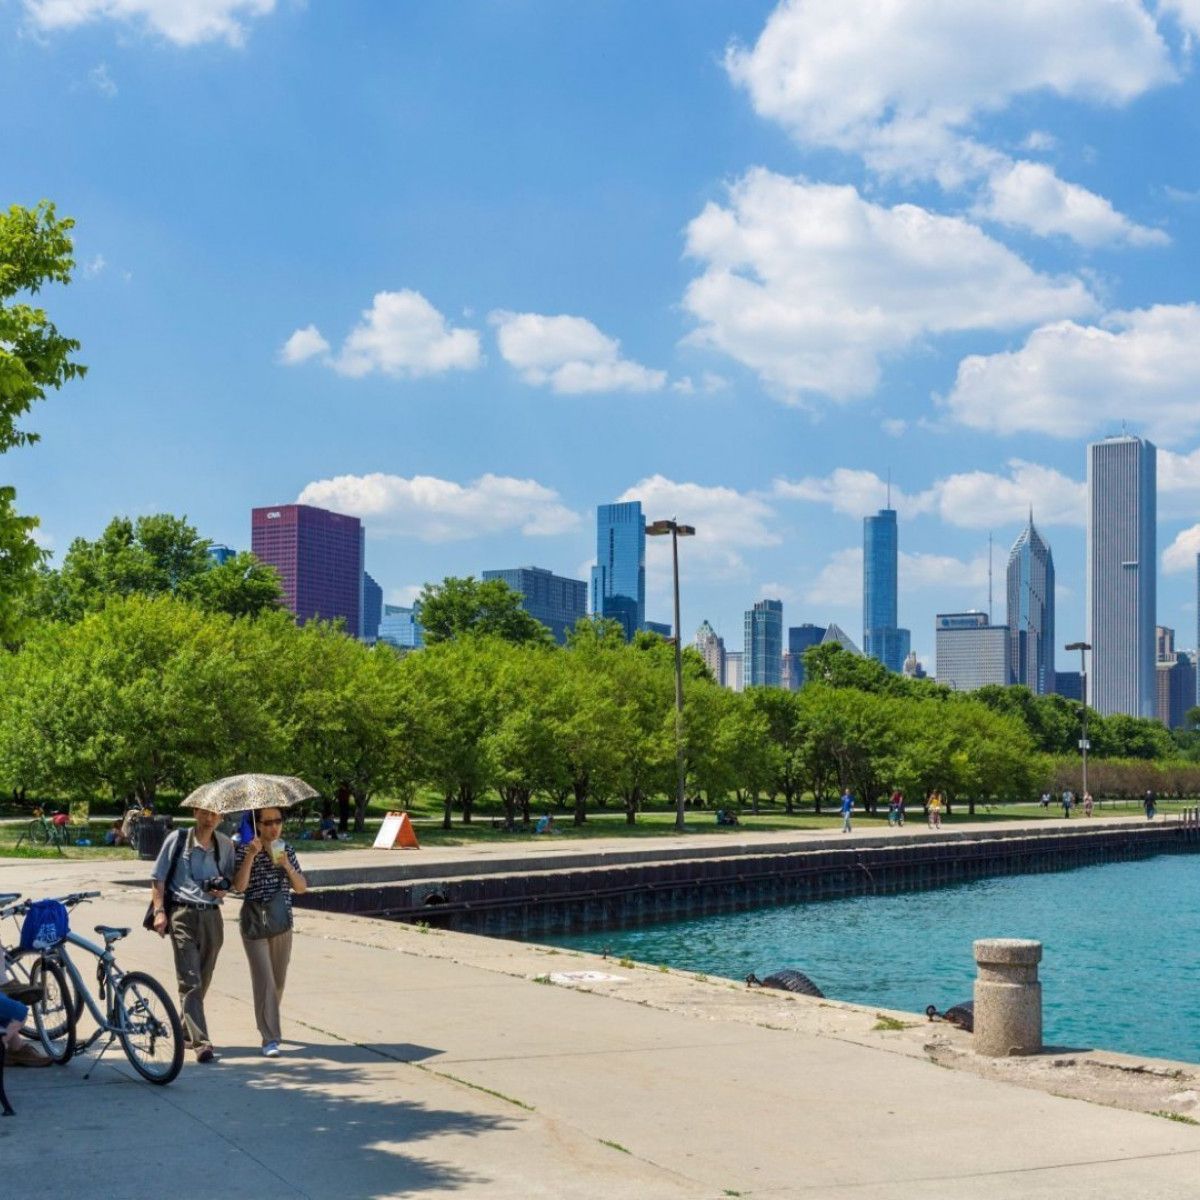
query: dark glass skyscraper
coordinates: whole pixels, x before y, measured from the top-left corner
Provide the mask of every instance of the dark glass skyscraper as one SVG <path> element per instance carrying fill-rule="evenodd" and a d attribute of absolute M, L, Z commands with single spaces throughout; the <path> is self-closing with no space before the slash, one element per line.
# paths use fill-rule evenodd
<path fill-rule="evenodd" d="M 560 644 L 566 642 L 566 635 L 587 612 L 587 584 L 583 581 L 557 576 L 545 568 L 525 567 L 511 569 L 489 570 L 483 572 L 483 580 L 502 579 L 512 590 L 522 595 L 522 606 L 526 612 L 548 627 Z"/>
<path fill-rule="evenodd" d="M 891 671 L 899 673 L 910 650 L 911 635 L 909 631 L 898 627 L 898 532 L 896 511 L 888 507 L 864 519 L 863 590 L 863 626 L 864 654 L 881 662 Z"/>
<path fill-rule="evenodd" d="M 791 677 L 789 682 L 793 690 L 798 690 L 806 680 L 803 656 L 806 650 L 821 643 L 825 635 L 827 627 L 808 623 L 788 628 L 787 650 L 791 660 Z"/>
<path fill-rule="evenodd" d="M 744 632 L 744 669 L 746 686 L 781 686 L 783 645 L 782 601 L 765 599 L 757 602 L 745 613 Z"/>
<path fill-rule="evenodd" d="M 591 599 L 593 615 L 614 619 L 621 623 L 629 640 L 645 621 L 645 521 L 639 501 L 600 505 L 597 509 L 597 540 L 596 563 L 591 574 Z"/>
<path fill-rule="evenodd" d="M 1007 619 L 1010 641 L 1009 663 L 1012 681 L 1027 686 L 1038 695 L 1055 692 L 1055 574 L 1051 550 L 1034 525 L 1031 511 L 1028 524 L 1012 547 L 1007 568 Z"/>
<path fill-rule="evenodd" d="M 374 643 L 378 637 L 378 631 L 383 612 L 383 590 L 370 574 L 364 571 L 363 576 L 362 627 L 361 637 L 365 642 Z"/>
<path fill-rule="evenodd" d="M 301 624 L 313 619 L 344 619 L 347 632 L 357 639 L 362 629 L 363 567 L 363 540 L 360 519 L 307 505 L 295 504 L 252 509 L 252 551 L 261 561 L 275 567 L 281 578 L 285 605 Z"/>

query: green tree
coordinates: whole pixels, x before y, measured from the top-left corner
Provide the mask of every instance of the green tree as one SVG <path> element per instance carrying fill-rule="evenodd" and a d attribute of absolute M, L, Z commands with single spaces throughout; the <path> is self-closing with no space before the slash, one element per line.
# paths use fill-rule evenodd
<path fill-rule="evenodd" d="M 73 625 L 49 624 L 38 627 L 7 665 L 0 707 L 0 772 L 15 786 L 85 797 L 135 797 L 152 802 L 163 787 L 184 791 L 206 779 L 258 768 L 278 752 L 279 727 L 260 694 L 264 659 L 251 626 L 201 611 L 169 597 L 119 599 Z"/>
<path fill-rule="evenodd" d="M 446 577 L 440 584 L 426 584 L 419 598 L 420 619 L 427 645 L 431 646 L 468 635 L 493 636 L 514 643 L 548 643 L 553 640 L 549 629 L 527 613 L 521 606 L 522 596 L 500 579 L 480 581 L 470 577 Z"/>
<path fill-rule="evenodd" d="M 113 596 L 148 595 L 171 595 L 196 602 L 201 608 L 234 616 L 253 615 L 279 606 L 282 594 L 278 573 L 245 551 L 221 565 L 214 565 L 208 553 L 210 545 L 186 519 L 165 513 L 137 517 L 136 521 L 121 516 L 111 520 L 97 540 L 77 538 L 70 545 L 59 570 L 43 569 L 30 606 L 34 615 L 69 621 L 79 619 L 87 612 L 100 610 Z"/>
<path fill-rule="evenodd" d="M 86 368 L 71 359 L 80 343 L 61 335 L 44 310 L 27 302 L 48 283 L 69 284 L 74 263 L 70 219 L 59 219 L 52 204 L 44 202 L 31 209 L 14 205 L 0 215 L 0 453 L 36 441 L 37 435 L 18 426 L 18 422 L 49 389 L 85 374 Z M 44 555 L 32 537 L 38 521 L 15 511 L 16 492 L 12 487 L 0 487 L 0 642 L 13 643 L 26 620 L 16 604 L 34 581 L 36 568 Z"/>

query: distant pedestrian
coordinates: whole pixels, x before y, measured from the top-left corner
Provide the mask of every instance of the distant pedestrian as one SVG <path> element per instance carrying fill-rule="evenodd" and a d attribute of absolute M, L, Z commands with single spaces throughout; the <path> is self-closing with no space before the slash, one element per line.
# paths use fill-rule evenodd
<path fill-rule="evenodd" d="M 890 826 L 899 826 L 903 825 L 903 793 L 897 788 L 892 793 L 889 801 L 888 810 L 888 818 Z"/>
<path fill-rule="evenodd" d="M 1064 817 L 1069 819 L 1074 802 L 1073 794 L 1070 789 L 1064 789 L 1061 799 Z"/>
<path fill-rule="evenodd" d="M 851 832 L 851 819 L 854 807 L 854 799 L 848 787 L 842 793 L 840 810 L 843 818 L 842 832 Z"/>
<path fill-rule="evenodd" d="M 930 795 L 927 804 L 929 828 L 940 829 L 943 807 L 943 800 L 939 791 L 935 789 Z"/>
<path fill-rule="evenodd" d="M 1045 808 L 1049 808 L 1051 797 L 1049 792 L 1043 792 L 1043 793 L 1040 799 L 1040 807 Z"/>
<path fill-rule="evenodd" d="M 1092 795 L 1089 791 L 1085 791 L 1082 802 L 1084 817 L 1092 817 L 1094 803 Z"/>
<path fill-rule="evenodd" d="M 251 976 L 255 1018 L 262 1042 L 262 1054 L 266 1057 L 278 1057 L 282 1038 L 280 1010 L 292 948 L 292 895 L 308 890 L 294 850 L 281 839 L 283 817 L 280 808 L 265 808 L 257 814 L 255 836 L 251 841 L 238 847 L 233 887 L 243 895 L 240 929 Z"/>
<path fill-rule="evenodd" d="M 1157 798 L 1155 792 L 1151 789 L 1147 789 L 1143 801 L 1143 805 L 1146 816 L 1148 820 L 1153 820 L 1156 812 L 1156 806 Z"/>

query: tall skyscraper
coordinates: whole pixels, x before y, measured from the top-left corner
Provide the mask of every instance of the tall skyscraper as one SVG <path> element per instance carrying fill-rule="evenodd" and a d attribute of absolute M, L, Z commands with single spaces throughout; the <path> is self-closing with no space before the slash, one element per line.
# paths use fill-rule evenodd
<path fill-rule="evenodd" d="M 591 602 L 593 615 L 619 620 L 628 640 L 645 623 L 645 521 L 639 501 L 600 505 L 597 509 L 597 540 L 596 563 L 591 572 Z"/>
<path fill-rule="evenodd" d="M 821 643 L 826 632 L 826 627 L 810 623 L 805 623 L 800 625 L 788 628 L 787 641 L 787 651 L 790 656 L 791 667 L 790 676 L 787 685 L 793 690 L 798 690 L 805 682 L 804 654 L 808 649 Z"/>
<path fill-rule="evenodd" d="M 301 504 L 252 509 L 252 552 L 263 562 L 276 567 L 281 579 L 285 605 L 299 621 L 344 619 L 347 633 L 357 638 L 362 629 L 363 576 L 363 540 L 360 519 Z"/>
<path fill-rule="evenodd" d="M 362 640 L 372 645 L 377 639 L 380 622 L 383 614 L 383 590 L 370 574 L 364 571 L 363 575 Z"/>
<path fill-rule="evenodd" d="M 745 686 L 744 657 L 744 651 L 726 651 L 726 669 L 725 686 L 734 692 L 742 692 Z"/>
<path fill-rule="evenodd" d="M 1055 631 L 1055 574 L 1051 550 L 1035 527 L 1031 510 L 1028 523 L 1011 548 L 1007 569 L 1007 613 L 1010 643 L 1009 664 L 1012 682 L 1025 685 L 1038 694 L 1054 693 Z"/>
<path fill-rule="evenodd" d="M 385 605 L 378 632 L 378 641 L 406 650 L 420 649 L 424 647 L 423 630 L 419 620 L 419 608 Z"/>
<path fill-rule="evenodd" d="M 726 680 L 726 653 L 723 639 L 715 631 L 708 621 L 704 620 L 695 635 L 695 645 L 704 660 L 706 666 L 718 684 L 724 687 Z"/>
<path fill-rule="evenodd" d="M 220 544 L 211 544 L 208 549 L 208 555 L 214 565 L 219 566 L 223 565 L 235 557 L 237 552 L 228 546 Z"/>
<path fill-rule="evenodd" d="M 745 614 L 744 632 L 745 678 L 746 686 L 781 686 L 782 676 L 783 632 L 782 601 L 765 599 L 756 602 Z"/>
<path fill-rule="evenodd" d="M 1093 646 L 1088 700 L 1100 713 L 1154 717 L 1156 708 L 1155 620 L 1156 616 L 1156 447 L 1146 440 L 1125 434 L 1089 444 L 1087 470 L 1088 502 L 1087 547 L 1087 640 Z"/>
<path fill-rule="evenodd" d="M 986 613 L 973 612 L 937 614 L 935 620 L 936 681 L 958 691 L 972 691 L 984 685 L 1008 685 L 1011 681 L 1009 662 L 1009 630 L 1007 626 L 992 626 Z"/>
<path fill-rule="evenodd" d="M 583 581 L 556 575 L 545 568 L 529 567 L 483 571 L 483 580 L 501 579 L 514 591 L 521 595 L 523 609 L 550 629 L 559 644 L 565 643 L 567 634 L 587 612 L 587 584 Z"/>
<path fill-rule="evenodd" d="M 896 511 L 888 507 L 864 519 L 863 592 L 863 624 L 864 654 L 881 662 L 891 671 L 900 672 L 910 649 L 911 637 L 909 630 L 898 627 L 898 528 Z"/>

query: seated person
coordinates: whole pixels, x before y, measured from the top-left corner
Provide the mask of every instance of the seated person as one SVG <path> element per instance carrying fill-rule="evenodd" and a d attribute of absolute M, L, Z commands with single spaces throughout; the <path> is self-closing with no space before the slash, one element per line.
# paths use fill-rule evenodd
<path fill-rule="evenodd" d="M 724 826 L 735 826 L 739 824 L 739 819 L 737 813 L 731 810 L 721 808 L 716 811 L 716 824 Z"/>
<path fill-rule="evenodd" d="M 326 814 L 321 817 L 316 836 L 318 840 L 337 840 L 339 835 L 338 832 L 338 821 L 330 814 Z"/>
<path fill-rule="evenodd" d="M 554 816 L 548 813 L 538 819 L 535 826 L 534 834 L 554 834 Z"/>
<path fill-rule="evenodd" d="M 16 1066 L 51 1066 L 51 1060 L 39 1051 L 29 1042 L 21 1038 L 20 1030 L 28 1015 L 27 1006 L 0 992 L 0 1034 L 5 1046 L 7 1063 Z"/>
<path fill-rule="evenodd" d="M 124 821 L 115 819 L 104 835 L 103 842 L 105 846 L 122 846 L 128 844 L 129 839 L 124 829 Z"/>

